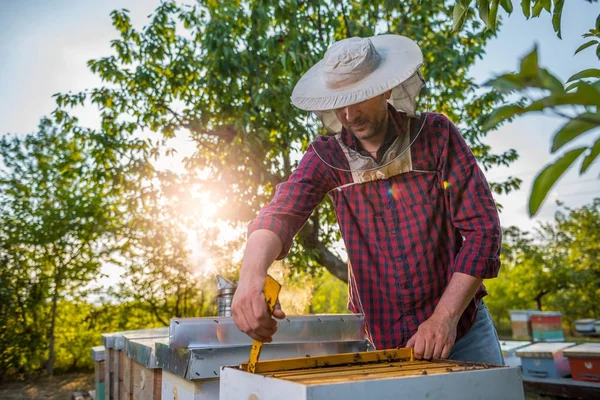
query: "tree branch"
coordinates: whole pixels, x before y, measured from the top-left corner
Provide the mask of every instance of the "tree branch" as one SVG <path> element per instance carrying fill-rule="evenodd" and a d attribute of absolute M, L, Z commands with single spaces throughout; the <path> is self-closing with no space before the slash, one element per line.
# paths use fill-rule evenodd
<path fill-rule="evenodd" d="M 346 283 L 348 282 L 348 267 L 346 263 L 338 258 L 335 254 L 330 251 L 325 244 L 318 239 L 318 231 L 319 227 L 318 220 L 318 215 L 316 212 L 311 218 L 312 224 L 306 224 L 300 233 L 300 238 L 307 249 L 316 250 L 317 252 L 317 256 L 315 261 L 324 266 L 330 273 Z"/>
<path fill-rule="evenodd" d="M 158 311 L 158 309 L 155 303 L 149 299 L 147 301 L 151 308 L 151 310 L 154 315 L 160 323 L 166 326 L 170 325 L 169 324 L 168 322 L 163 320 L 159 314 Z"/>
<path fill-rule="evenodd" d="M 346 37 L 349 38 L 351 37 L 351 33 L 348 20 L 346 15 L 345 8 L 343 2 L 343 0 L 339 0 L 338 3 L 340 4 L 345 25 L 346 31 Z"/>
<path fill-rule="evenodd" d="M 552 107 L 551 111 L 555 114 L 561 117 L 572 120 L 578 120 L 584 122 L 586 122 L 591 124 L 600 125 L 600 120 L 586 117 L 581 114 L 574 117 L 572 117 L 559 111 Z"/>

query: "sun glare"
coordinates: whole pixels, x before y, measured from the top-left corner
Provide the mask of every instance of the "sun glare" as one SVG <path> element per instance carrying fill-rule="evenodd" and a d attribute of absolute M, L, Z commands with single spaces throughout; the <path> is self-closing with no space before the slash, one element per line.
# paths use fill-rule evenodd
<path fill-rule="evenodd" d="M 190 252 L 189 265 L 195 276 L 209 276 L 218 272 L 219 259 L 224 256 L 220 249 L 229 249 L 224 253 L 231 258 L 229 262 L 234 264 L 240 261 L 242 254 L 240 249 L 236 249 L 237 245 L 232 246 L 231 243 L 241 238 L 246 230 L 246 223 L 239 226 L 233 226 L 219 219 L 219 213 L 226 205 L 217 194 L 205 189 L 192 188 L 189 192 L 190 198 L 186 205 L 180 211 L 195 219 L 196 229 L 190 227 L 182 228 L 187 232 L 188 240 L 188 248 Z"/>

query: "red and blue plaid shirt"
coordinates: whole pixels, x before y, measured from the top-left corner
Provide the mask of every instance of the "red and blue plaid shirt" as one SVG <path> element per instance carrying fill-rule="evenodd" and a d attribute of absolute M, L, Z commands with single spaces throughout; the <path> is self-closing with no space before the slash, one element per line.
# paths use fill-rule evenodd
<path fill-rule="evenodd" d="M 383 180 L 354 184 L 349 165 L 337 140 L 333 137 L 318 136 L 287 181 L 278 185 L 273 199 L 249 225 L 249 234 L 258 229 L 268 229 L 277 234 L 283 242 L 283 249 L 278 259 L 285 257 L 295 236 L 305 223 L 316 206 L 329 194 L 333 201 L 354 277 L 359 299 L 350 297 L 349 306 L 352 312 L 364 312 L 371 337 L 377 349 L 403 347 L 421 324 L 431 316 L 454 272 L 459 272 L 483 279 L 496 277 L 500 266 L 501 230 L 496 206 L 487 182 L 472 153 L 456 128 L 444 115 L 431 113 L 423 114 L 409 125 L 406 115 L 390 109 L 390 125 L 395 135 L 403 136 L 410 125 L 412 170 Z M 469 331 L 476 314 L 478 301 L 487 294 L 482 284 L 461 317 L 457 327 L 457 340 Z M 340 138 L 347 147 L 357 149 L 357 142 L 352 134 L 344 130 Z M 340 166 L 341 170 L 326 165 Z M 418 134 L 424 120 L 422 132 Z"/>

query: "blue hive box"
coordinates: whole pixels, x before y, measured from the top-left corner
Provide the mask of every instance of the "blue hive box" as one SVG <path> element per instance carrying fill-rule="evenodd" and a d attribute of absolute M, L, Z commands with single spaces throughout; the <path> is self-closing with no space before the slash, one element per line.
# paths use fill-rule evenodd
<path fill-rule="evenodd" d="M 552 378 L 557 379 L 570 375 L 570 368 L 568 360 L 563 354 L 563 350 L 575 345 L 575 343 L 565 342 L 542 342 L 521 348 L 516 351 L 516 355 L 522 359 L 522 368 L 524 376 L 539 378 Z"/>

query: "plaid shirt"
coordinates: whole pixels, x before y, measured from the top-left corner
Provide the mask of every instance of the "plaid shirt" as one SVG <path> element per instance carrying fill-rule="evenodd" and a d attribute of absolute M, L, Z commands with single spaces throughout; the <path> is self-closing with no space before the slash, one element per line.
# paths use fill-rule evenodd
<path fill-rule="evenodd" d="M 294 237 L 306 222 L 315 207 L 329 194 L 332 198 L 351 266 L 349 307 L 352 312 L 364 312 L 369 332 L 376 349 L 403 347 L 421 324 L 431 316 L 454 272 L 458 271 L 479 278 L 497 277 L 500 265 L 501 231 L 496 206 L 487 182 L 473 155 L 455 126 L 444 115 L 428 113 L 421 134 L 417 135 L 425 116 L 412 120 L 410 155 L 412 160 L 412 171 L 381 180 L 352 185 L 353 179 L 341 147 L 335 138 L 320 136 L 312 144 L 287 182 L 278 185 L 273 199 L 250 224 L 248 231 L 267 229 L 277 234 L 283 242 L 283 249 L 278 259 L 286 257 Z M 487 294 L 482 285 L 461 316 L 457 328 L 457 340 L 469 331 L 476 314 L 478 301 Z M 391 109 L 389 125 L 396 135 L 405 135 L 408 117 Z M 347 147 L 359 150 L 354 135 L 343 130 L 340 138 Z M 338 170 L 327 166 L 325 162 L 346 170 Z"/>

